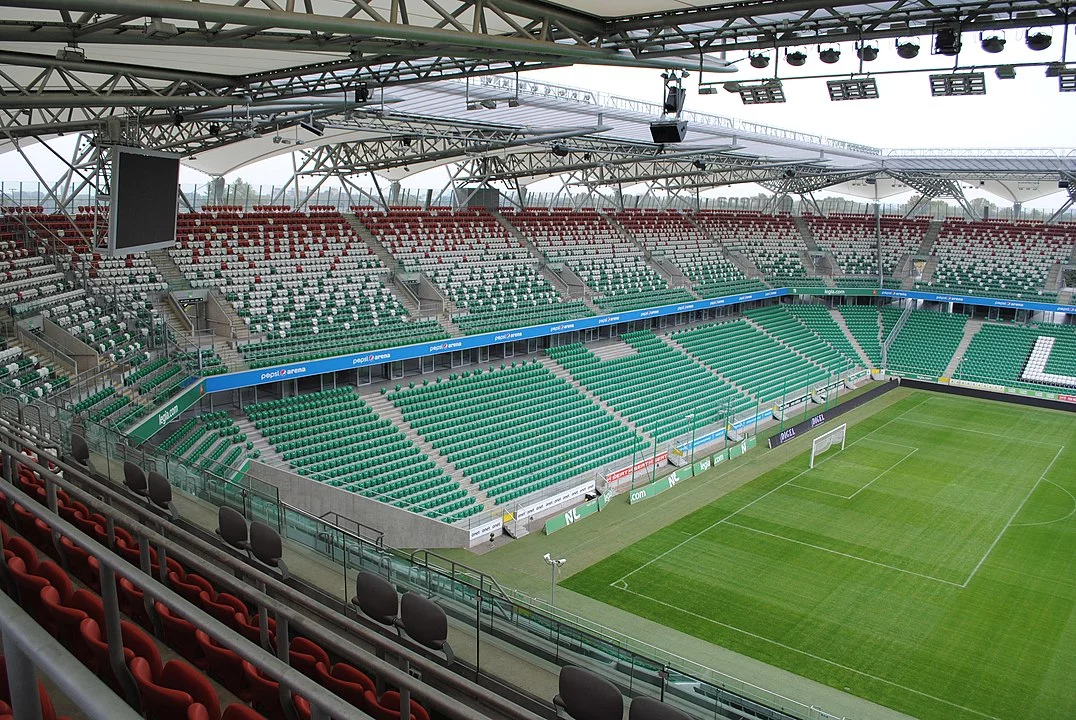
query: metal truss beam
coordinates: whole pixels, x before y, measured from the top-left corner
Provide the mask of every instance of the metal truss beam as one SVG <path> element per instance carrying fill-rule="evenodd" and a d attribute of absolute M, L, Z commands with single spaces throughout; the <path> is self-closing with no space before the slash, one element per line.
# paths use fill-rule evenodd
<path fill-rule="evenodd" d="M 682 54 L 689 52 L 741 51 L 814 44 L 820 41 L 837 42 L 931 35 L 938 23 L 955 23 L 969 31 L 996 30 L 1064 25 L 1073 20 L 1076 8 L 1033 0 L 960 0 L 940 6 L 930 0 L 905 0 L 880 4 L 867 4 L 854 0 L 748 0 L 732 3 L 653 13 L 611 20 L 606 29 L 607 43 L 629 47 L 641 57 L 657 54 Z"/>
<path fill-rule="evenodd" d="M 1067 194 L 1067 198 L 1054 214 L 1046 221 L 1049 224 L 1059 221 L 1069 209 L 1076 205 L 1076 173 L 1062 173 L 1060 179 L 1069 183 L 1066 189 Z"/>
<path fill-rule="evenodd" d="M 952 198 L 959 204 L 969 219 L 976 217 L 974 211 L 967 199 L 959 182 L 951 179 L 924 173 L 901 173 L 890 171 L 890 176 L 920 193 L 920 197 L 904 217 L 912 217 L 924 203 L 939 198 Z"/>

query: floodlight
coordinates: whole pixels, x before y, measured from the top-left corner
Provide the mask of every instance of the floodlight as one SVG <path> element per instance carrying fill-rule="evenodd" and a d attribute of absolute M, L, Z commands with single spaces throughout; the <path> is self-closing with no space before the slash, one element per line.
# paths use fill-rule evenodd
<path fill-rule="evenodd" d="M 705 171 L 707 168 L 706 162 L 700 159 L 697 159 L 692 162 L 693 167 L 701 171 Z"/>
<path fill-rule="evenodd" d="M 212 123 L 208 126 L 208 130 L 210 134 L 216 136 L 220 134 L 221 128 L 220 124 L 216 123 Z"/>
<path fill-rule="evenodd" d="M 826 64 L 834 64 L 839 61 L 841 53 L 839 47 L 828 47 L 824 49 L 819 46 L 818 56 L 821 61 Z"/>
<path fill-rule="evenodd" d="M 1062 73 L 1066 72 L 1066 65 L 1062 62 L 1050 62 L 1046 68 L 1045 75 L 1047 78 L 1054 77 L 1059 77 Z"/>
<path fill-rule="evenodd" d="M 874 78 L 852 78 L 827 81 L 827 86 L 831 101 L 837 101 L 867 99 L 877 99 L 879 96 L 876 82 Z"/>
<path fill-rule="evenodd" d="M 362 103 L 367 102 L 370 98 L 370 90 L 367 83 L 360 83 L 355 89 L 355 103 Z"/>
<path fill-rule="evenodd" d="M 788 64 L 795 67 L 800 67 L 804 65 L 807 59 L 807 55 L 802 51 L 797 50 L 790 52 L 786 51 L 785 57 Z"/>
<path fill-rule="evenodd" d="M 85 50 L 74 44 L 72 44 L 58 50 L 55 57 L 59 60 L 69 62 L 85 62 Z"/>
<path fill-rule="evenodd" d="M 780 79 L 773 78 L 759 81 L 729 82 L 724 85 L 725 89 L 739 94 L 744 105 L 785 103 L 786 99 L 783 93 L 783 88 Z"/>
<path fill-rule="evenodd" d="M 479 102 L 481 106 L 487 109 L 497 109 L 497 101 L 490 99 L 484 99 Z"/>
<path fill-rule="evenodd" d="M 857 44 L 857 56 L 864 62 L 871 62 L 877 59 L 879 54 L 879 50 L 876 46 L 863 44 Z"/>
<path fill-rule="evenodd" d="M 995 68 L 995 74 L 997 78 L 1005 80 L 1010 79 L 1015 79 L 1016 75 L 1015 69 L 1013 65 L 1000 65 Z"/>
<path fill-rule="evenodd" d="M 559 144 L 554 144 L 551 149 L 552 154 L 558 157 L 565 157 L 569 155 L 570 151 L 564 146 Z"/>
<path fill-rule="evenodd" d="M 184 116 L 180 110 L 175 110 L 172 115 L 172 118 L 174 125 L 178 126 L 182 124 L 185 120 Z"/>
<path fill-rule="evenodd" d="M 150 22 L 144 27 L 144 33 L 147 37 L 159 39 L 169 39 L 177 36 L 180 33 L 175 25 L 164 21 L 160 18 L 151 18 Z"/>
<path fill-rule="evenodd" d="M 983 33 L 980 33 L 981 46 L 984 51 L 991 54 L 996 54 L 1002 52 L 1005 46 L 1006 40 L 1003 35 L 995 35 L 984 36 Z"/>
<path fill-rule="evenodd" d="M 920 45 L 916 42 L 912 41 L 900 42 L 898 39 L 896 46 L 898 56 L 904 59 L 911 59 L 916 58 L 920 50 Z"/>
<path fill-rule="evenodd" d="M 752 67 L 758 69 L 762 69 L 768 67 L 770 60 L 769 56 L 761 53 L 751 54 L 749 52 L 749 60 Z"/>
<path fill-rule="evenodd" d="M 325 125 L 312 119 L 308 120 L 303 120 L 299 122 L 299 127 L 316 136 L 321 137 L 324 135 Z"/>
<path fill-rule="evenodd" d="M 712 85 L 707 85 L 703 86 L 700 86 L 698 90 L 698 95 L 711 95 L 717 93 L 717 88 Z"/>
<path fill-rule="evenodd" d="M 471 111 L 476 110 L 479 108 L 479 104 L 477 102 L 469 101 L 467 104 L 467 110 Z"/>
<path fill-rule="evenodd" d="M 686 92 L 683 87 L 676 85 L 670 85 L 666 87 L 663 105 L 663 112 L 667 114 L 679 114 L 683 108 L 686 96 Z"/>
<path fill-rule="evenodd" d="M 970 72 L 968 73 L 957 73 L 945 75 L 930 75 L 929 79 L 932 96 L 959 96 L 986 95 L 985 78 L 983 72 Z"/>
<path fill-rule="evenodd" d="M 512 108 L 519 107 L 521 103 L 519 99 L 515 97 L 508 99 L 507 103 L 508 107 Z"/>
<path fill-rule="evenodd" d="M 1034 51 L 1042 51 L 1048 49 L 1052 43 L 1052 36 L 1049 34 L 1040 30 L 1033 33 L 1029 29 L 1025 35 L 1027 47 Z"/>
<path fill-rule="evenodd" d="M 1059 82 L 1059 92 L 1076 92 L 1076 69 L 1067 69 L 1058 74 Z"/>
<path fill-rule="evenodd" d="M 934 39 L 934 54 L 938 54 L 948 56 L 954 56 L 958 55 L 961 49 L 961 38 L 959 27 L 947 26 L 937 29 Z"/>

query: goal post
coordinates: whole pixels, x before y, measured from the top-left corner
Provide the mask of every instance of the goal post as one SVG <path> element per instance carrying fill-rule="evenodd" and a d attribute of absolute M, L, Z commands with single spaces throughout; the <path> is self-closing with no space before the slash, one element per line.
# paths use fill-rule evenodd
<path fill-rule="evenodd" d="M 835 445 L 839 444 L 842 451 L 845 447 L 846 427 L 846 423 L 833 429 L 814 439 L 812 446 L 810 462 L 810 467 L 814 468 L 816 458 Z"/>

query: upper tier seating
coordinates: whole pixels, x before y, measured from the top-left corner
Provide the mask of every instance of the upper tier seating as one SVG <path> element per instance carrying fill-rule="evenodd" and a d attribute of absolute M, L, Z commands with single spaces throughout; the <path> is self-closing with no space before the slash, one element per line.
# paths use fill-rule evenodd
<path fill-rule="evenodd" d="M 648 331 L 639 331 L 620 336 L 635 352 L 605 361 L 579 344 L 548 349 L 547 353 L 567 368 L 575 379 L 660 442 L 690 433 L 692 427 L 700 428 L 732 416 L 753 406 L 753 401 L 681 352 L 665 343 Z"/>
<path fill-rule="evenodd" d="M 350 387 L 261 403 L 247 408 L 248 415 L 262 433 L 298 472 L 314 480 L 452 523 L 480 512 L 484 508 L 455 481 L 450 478 L 389 420 L 380 418 Z"/>
<path fill-rule="evenodd" d="M 17 397 L 25 403 L 32 398 L 43 398 L 61 391 L 69 386 L 70 379 L 37 356 L 26 353 L 22 347 L 15 345 L 0 350 L 0 393 Z"/>
<path fill-rule="evenodd" d="M 644 446 L 645 442 L 575 388 L 536 362 L 497 369 L 466 371 L 444 382 L 400 390 L 389 396 L 411 426 L 500 505 L 614 461 Z"/>
<path fill-rule="evenodd" d="M 594 291 L 593 303 L 603 311 L 614 312 L 692 301 L 697 299 L 684 289 L 673 288 L 648 265 L 642 253 L 599 213 L 592 210 L 577 211 L 565 210 L 529 210 L 506 212 L 505 217 L 518 229 L 553 263 L 563 262 Z"/>
<path fill-rule="evenodd" d="M 579 301 L 564 302 L 547 280 L 537 272 L 538 260 L 490 213 L 481 209 L 424 211 L 415 209 L 395 209 L 387 212 L 364 211 L 357 216 L 375 238 L 401 262 L 406 272 L 424 272 L 461 311 L 451 319 L 468 334 L 515 328 L 571 319 L 593 314 Z"/>
<path fill-rule="evenodd" d="M 876 246 L 876 225 L 873 217 L 862 215 L 835 215 L 825 217 L 805 216 L 805 220 L 812 231 L 817 245 L 822 249 L 830 251 L 845 274 L 878 276 L 878 262 Z M 896 270 L 900 257 L 917 251 L 929 225 L 929 219 L 906 219 L 894 216 L 882 216 L 879 220 L 877 231 L 880 238 L 883 276 L 891 277 Z"/>
<path fill-rule="evenodd" d="M 875 367 L 881 367 L 882 359 L 880 334 L 882 330 L 880 323 L 878 309 L 872 306 L 856 305 L 840 305 L 839 311 L 849 330 Z"/>
<path fill-rule="evenodd" d="M 194 287 L 218 287 L 255 334 L 264 333 L 267 339 L 240 344 L 239 350 L 253 368 L 439 339 L 448 335 L 437 321 L 411 321 L 398 299 L 380 282 L 379 275 L 387 270 L 337 211 L 322 209 L 303 214 L 284 209 L 260 209 L 250 212 L 223 210 L 179 215 L 177 233 L 179 244 L 168 252 Z"/>
<path fill-rule="evenodd" d="M 954 377 L 963 380 L 1001 385 L 1011 388 L 1022 388 L 1041 391 L 1048 386 L 1071 393 L 1072 387 L 1064 384 L 1050 385 L 1045 383 L 1025 381 L 1022 376 L 1038 337 L 1046 336 L 1056 339 L 1045 368 L 1046 372 L 1057 375 L 1076 376 L 1076 327 L 1049 323 L 1035 323 L 1027 325 L 984 323 L 972 339 L 966 350 Z"/>
<path fill-rule="evenodd" d="M 800 253 L 807 251 L 797 227 L 788 215 L 769 215 L 753 212 L 723 211 L 703 211 L 695 216 L 702 227 L 725 246 L 749 256 L 774 287 L 804 285 L 808 277 L 813 277 L 816 285 L 822 283 L 816 276 L 810 276 L 801 261 Z"/>
<path fill-rule="evenodd" d="M 919 285 L 930 289 L 948 289 L 961 293 L 989 296 L 1052 300 L 1056 295 L 1053 289 L 1044 290 L 1044 284 L 1053 264 L 1067 262 L 1076 243 L 1076 224 L 1066 223 L 1048 226 L 1040 222 L 1020 221 L 968 221 L 951 219 L 944 222 L 933 250 L 939 261 L 930 283 Z"/>
<path fill-rule="evenodd" d="M 840 352 L 854 364 L 859 365 L 862 361 L 855 348 L 825 306 L 817 303 L 797 303 L 782 306 L 820 337 Z"/>
<path fill-rule="evenodd" d="M 737 386 L 748 392 L 764 405 L 780 399 L 786 395 L 803 391 L 806 387 L 834 379 L 834 371 L 829 371 L 795 353 L 786 346 L 745 320 L 717 323 L 675 333 L 672 337 L 692 355 L 698 358 L 713 370 L 735 382 Z"/>
<path fill-rule="evenodd" d="M 963 337 L 967 316 L 962 314 L 952 314 L 923 310 L 913 310 L 889 348 L 887 356 L 887 370 L 936 378 L 942 374 L 953 356 Z"/>
<path fill-rule="evenodd" d="M 745 312 L 744 316 L 760 326 L 767 332 L 798 353 L 808 358 L 831 374 L 836 375 L 852 368 L 858 359 L 858 355 L 852 352 L 850 356 L 843 353 L 810 329 L 783 305 L 772 305 L 752 309 Z"/>
<path fill-rule="evenodd" d="M 702 298 L 718 297 L 761 290 L 767 287 L 761 280 L 746 278 L 737 266 L 727 258 L 721 245 L 714 241 L 681 213 L 670 211 L 654 211 L 632 210 L 614 214 L 615 219 L 626 229 L 654 256 L 664 256 L 676 265 L 693 283 L 693 291 Z"/>

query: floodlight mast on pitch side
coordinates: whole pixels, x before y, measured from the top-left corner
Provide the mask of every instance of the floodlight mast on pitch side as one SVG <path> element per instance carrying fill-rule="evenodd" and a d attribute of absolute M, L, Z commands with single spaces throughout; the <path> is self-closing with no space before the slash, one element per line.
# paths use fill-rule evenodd
<path fill-rule="evenodd" d="M 555 580 L 557 570 L 567 562 L 566 558 L 563 558 L 554 560 L 549 553 L 545 553 L 543 557 L 544 561 L 551 566 L 551 607 L 555 607 Z"/>

